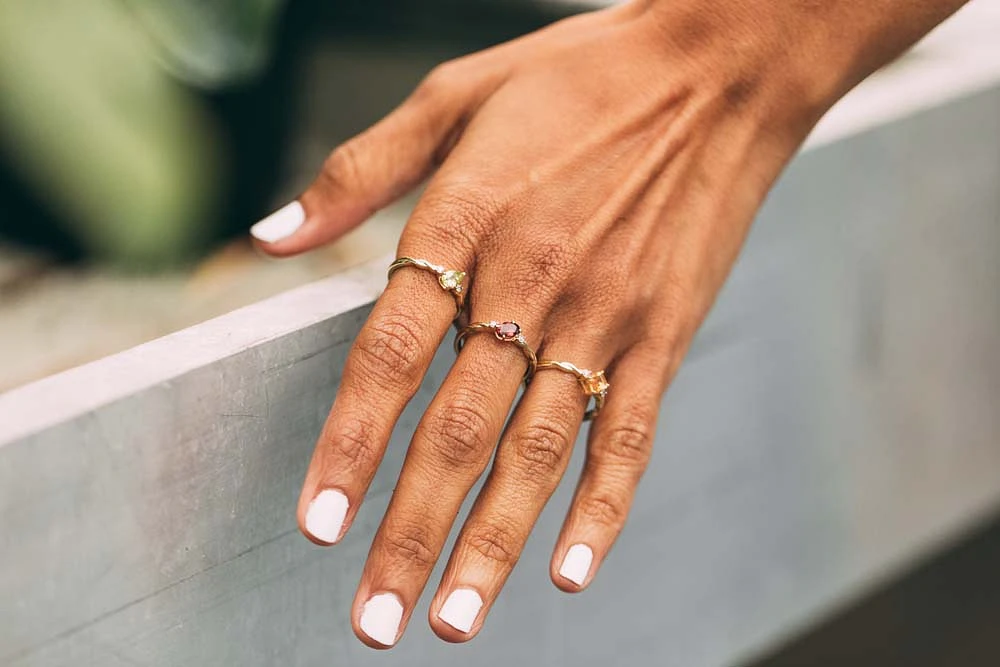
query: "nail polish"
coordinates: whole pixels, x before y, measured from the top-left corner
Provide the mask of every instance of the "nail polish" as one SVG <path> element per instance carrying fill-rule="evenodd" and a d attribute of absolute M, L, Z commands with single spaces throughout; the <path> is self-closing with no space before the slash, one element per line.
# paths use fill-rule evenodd
<path fill-rule="evenodd" d="M 259 240 L 268 243 L 274 243 L 290 236 L 305 222 L 305 211 L 297 200 L 290 203 L 253 225 L 250 230 L 250 234 Z"/>
<path fill-rule="evenodd" d="M 483 601 L 480 595 L 474 590 L 466 588 L 459 588 L 450 593 L 438 614 L 439 618 L 452 627 L 464 633 L 469 633 L 483 605 Z"/>
<path fill-rule="evenodd" d="M 559 570 L 559 574 L 563 577 L 575 583 L 580 586 L 582 586 L 588 575 L 593 558 L 593 553 L 590 547 L 584 544 L 575 544 L 570 547 L 565 556 L 562 564 Z"/>
<path fill-rule="evenodd" d="M 324 489 L 310 503 L 306 513 L 305 522 L 306 531 L 317 540 L 331 544 L 337 542 L 349 507 L 349 502 L 346 496 L 340 491 L 331 489 Z"/>
<path fill-rule="evenodd" d="M 403 607 L 397 596 L 392 593 L 381 593 L 373 596 L 365 603 L 360 620 L 360 626 L 363 632 L 372 639 L 384 645 L 390 646 L 395 643 L 403 613 Z"/>

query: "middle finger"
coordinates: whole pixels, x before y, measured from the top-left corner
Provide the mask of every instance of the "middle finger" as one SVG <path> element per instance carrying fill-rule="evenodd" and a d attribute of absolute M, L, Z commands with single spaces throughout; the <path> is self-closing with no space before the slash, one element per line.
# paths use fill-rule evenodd
<path fill-rule="evenodd" d="M 354 602 L 352 617 L 357 636 L 375 649 L 394 645 L 405 626 L 433 568 L 464 499 L 488 463 L 516 394 L 527 362 L 516 345 L 497 339 L 491 332 L 469 335 L 465 346 L 416 429 L 394 493 L 371 548 Z M 481 271 L 469 301 L 473 306 L 473 321 L 481 321 L 480 316 L 500 321 L 518 319 L 530 346 L 541 338 L 538 329 L 544 307 L 536 305 L 535 312 L 525 312 L 527 300 L 508 299 L 520 305 L 518 313 L 498 303 L 508 301 L 499 290 L 492 291 L 497 298 L 478 299 L 482 285 L 495 285 L 500 277 Z"/>

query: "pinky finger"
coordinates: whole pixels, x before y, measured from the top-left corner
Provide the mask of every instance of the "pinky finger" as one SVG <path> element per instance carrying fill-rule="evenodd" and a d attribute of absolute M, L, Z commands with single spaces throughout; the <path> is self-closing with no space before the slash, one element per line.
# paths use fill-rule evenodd
<path fill-rule="evenodd" d="M 629 512 L 638 483 L 649 461 L 667 365 L 665 360 L 652 358 L 645 350 L 633 349 L 618 361 L 610 378 L 611 387 L 606 405 L 591 427 L 584 469 L 552 558 L 551 577 L 556 586 L 567 592 L 579 592 L 589 584 L 621 531 Z"/>

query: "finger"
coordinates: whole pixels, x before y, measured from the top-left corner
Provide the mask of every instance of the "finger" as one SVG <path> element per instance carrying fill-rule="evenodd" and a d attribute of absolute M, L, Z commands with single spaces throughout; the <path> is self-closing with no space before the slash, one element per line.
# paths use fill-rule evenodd
<path fill-rule="evenodd" d="M 301 492 L 297 515 L 301 531 L 316 544 L 327 545 L 337 542 L 349 527 L 377 470 L 394 427 L 400 415 L 417 390 L 455 314 L 453 296 L 442 289 L 435 274 L 413 267 L 405 267 L 395 272 L 359 334 L 345 362 L 338 393 L 315 449 Z M 419 204 L 400 242 L 399 252 L 465 271 L 472 263 L 471 246 L 453 243 L 428 247 L 420 230 L 428 221 L 444 217 L 435 208 Z"/>
<path fill-rule="evenodd" d="M 448 641 L 458 642 L 470 639 L 480 630 L 490 609 L 515 565 L 542 509 L 557 486 L 564 472 L 583 417 L 586 401 L 578 382 L 573 376 L 559 371 L 548 370 L 539 372 L 531 382 L 502 438 L 489 476 L 459 535 L 437 593 L 430 606 L 429 621 L 436 634 Z"/>
<path fill-rule="evenodd" d="M 386 647 L 394 644 L 406 625 L 449 534 L 450 528 L 469 490 L 486 467 L 519 386 L 526 362 L 516 345 L 499 341 L 489 332 L 472 334 L 417 428 L 386 515 L 374 539 L 355 600 L 353 616 L 356 635 L 371 647 Z M 481 304 L 481 290 L 473 290 L 472 304 Z M 490 281 L 489 276 L 479 276 L 474 286 Z M 542 319 L 527 312 L 524 318 L 532 322 Z M 509 311 L 490 307 L 487 312 L 501 314 Z M 528 324 L 525 329 L 530 344 L 532 327 Z"/>
<path fill-rule="evenodd" d="M 452 64 L 446 64 L 435 70 L 403 104 L 371 128 L 336 148 L 326 160 L 320 173 L 307 190 L 297 199 L 253 226 L 250 231 L 261 250 L 276 256 L 294 255 L 332 241 L 350 230 L 421 182 L 446 155 L 462 130 L 469 114 L 488 91 L 486 78 L 458 81 Z"/>
<path fill-rule="evenodd" d="M 584 469 L 551 561 L 550 574 L 555 585 L 566 592 L 578 592 L 589 584 L 624 525 L 639 481 L 649 461 L 657 417 L 669 360 L 658 349 L 636 347 L 616 362 L 609 377 L 610 388 L 605 406 L 591 427 Z"/>

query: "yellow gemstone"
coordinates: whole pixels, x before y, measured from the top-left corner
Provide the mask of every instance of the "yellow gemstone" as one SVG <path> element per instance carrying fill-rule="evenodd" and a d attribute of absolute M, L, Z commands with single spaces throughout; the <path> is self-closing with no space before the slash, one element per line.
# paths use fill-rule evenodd
<path fill-rule="evenodd" d="M 456 290 L 461 288 L 466 274 L 462 271 L 450 270 L 446 270 L 439 276 L 439 282 L 444 289 L 449 290 Z"/>
<path fill-rule="evenodd" d="M 588 395 L 606 394 L 609 388 L 609 384 L 603 371 L 594 372 L 584 371 L 581 379 L 581 383 L 585 391 Z"/>

